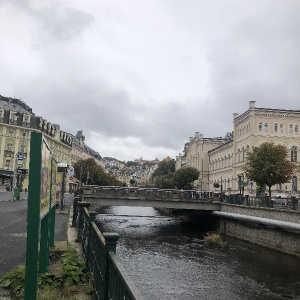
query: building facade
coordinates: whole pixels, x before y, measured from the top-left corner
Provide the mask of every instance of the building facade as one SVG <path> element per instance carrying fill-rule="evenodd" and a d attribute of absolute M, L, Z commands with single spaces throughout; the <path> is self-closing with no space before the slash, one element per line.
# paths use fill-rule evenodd
<path fill-rule="evenodd" d="M 61 131 L 59 125 L 51 123 L 41 117 L 37 117 L 26 103 L 18 99 L 4 97 L 0 95 L 0 187 L 12 186 L 15 179 L 17 185 L 25 189 L 28 188 L 28 175 L 30 151 L 30 140 L 31 132 L 42 132 L 54 156 L 58 162 L 70 163 L 70 159 L 72 147 L 72 136 L 64 131 Z"/>
<path fill-rule="evenodd" d="M 265 142 L 273 142 L 275 145 L 280 144 L 286 146 L 289 152 L 291 161 L 295 162 L 299 162 L 300 136 L 299 130 L 300 124 L 300 110 L 292 110 L 261 108 L 256 108 L 256 101 L 250 101 L 248 110 L 242 114 L 233 114 L 233 139 L 219 139 L 219 144 L 209 149 L 209 139 L 205 140 L 200 134 L 198 139 L 196 134 L 195 138 L 191 138 L 184 148 L 184 155 L 179 155 L 176 159 L 176 169 L 185 165 L 196 167 L 200 172 L 199 179 L 195 186 L 203 190 L 214 190 L 214 184 L 217 183 L 221 186 L 223 191 L 239 191 L 239 180 L 242 176 L 245 186 L 245 193 L 250 195 L 255 193 L 255 183 L 247 180 L 244 176 L 243 169 L 247 152 L 251 151 L 252 147 L 258 147 Z M 272 187 L 274 192 L 290 193 L 299 191 L 299 174 L 295 174 L 290 182 L 289 182 Z M 207 184 L 199 185 L 199 180 L 202 181 L 202 175 Z M 206 151 L 202 151 L 202 143 L 206 145 Z"/>

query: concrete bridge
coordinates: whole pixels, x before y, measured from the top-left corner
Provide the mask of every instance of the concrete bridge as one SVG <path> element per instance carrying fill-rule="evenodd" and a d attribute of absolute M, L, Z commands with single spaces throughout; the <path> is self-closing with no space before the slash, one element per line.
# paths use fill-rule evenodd
<path fill-rule="evenodd" d="M 195 191 L 163 190 L 152 188 L 131 188 L 111 187 L 85 186 L 83 190 L 83 201 L 90 202 L 92 210 L 96 210 L 98 206 L 138 206 L 170 209 L 174 215 L 178 215 L 193 216 L 195 220 L 206 222 L 211 216 L 217 218 L 219 232 L 231 236 L 256 244 L 287 253 L 300 256 L 300 207 L 298 200 L 285 205 L 273 203 L 269 197 L 258 198 L 256 197 L 243 197 L 240 195 L 232 195 L 229 197 L 220 197 L 220 195 L 209 192 L 200 194 Z M 206 220 L 203 216 L 207 216 Z"/>
<path fill-rule="evenodd" d="M 166 190 L 168 189 L 142 188 L 133 188 L 111 187 L 87 186 L 83 188 L 83 200 L 91 203 L 92 207 L 105 206 L 138 206 L 142 207 L 165 208 L 177 210 L 195 210 L 211 212 L 220 210 L 221 204 L 219 200 L 215 201 L 212 193 L 206 193 L 205 198 L 194 190 L 187 191 L 183 191 L 172 189 Z"/>

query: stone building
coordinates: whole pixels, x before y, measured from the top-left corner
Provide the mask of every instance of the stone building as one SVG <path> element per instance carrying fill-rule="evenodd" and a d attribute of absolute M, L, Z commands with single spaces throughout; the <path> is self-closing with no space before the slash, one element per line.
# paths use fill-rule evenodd
<path fill-rule="evenodd" d="M 0 95 L 0 187 L 11 186 L 13 182 L 14 177 L 22 188 L 28 188 L 28 176 L 30 149 L 30 137 L 31 132 L 35 131 L 43 133 L 52 152 L 57 161 L 69 164 L 72 147 L 72 136 L 60 129 L 59 125 L 51 123 L 41 117 L 37 117 L 26 103 L 18 99 L 4 97 Z"/>
<path fill-rule="evenodd" d="M 222 187 L 223 191 L 239 191 L 238 183 L 239 177 L 244 179 L 245 187 L 245 194 L 254 194 L 255 190 L 255 183 L 249 181 L 245 178 L 242 170 L 247 152 L 251 151 L 252 147 L 257 147 L 266 142 L 272 142 L 286 146 L 289 152 L 291 161 L 295 162 L 299 162 L 298 153 L 300 146 L 299 130 L 300 124 L 300 110 L 270 109 L 272 108 L 256 108 L 256 101 L 250 101 L 248 110 L 241 115 L 233 113 L 233 139 L 205 139 L 202 135 L 197 133 L 184 147 L 184 155 L 179 155 L 176 159 L 176 170 L 184 165 L 195 167 L 201 172 L 198 180 L 195 184 L 197 188 L 204 190 L 214 190 L 214 183 L 218 183 Z M 295 174 L 290 182 L 278 185 L 273 187 L 273 191 L 287 193 L 299 191 L 299 174 Z"/>
<path fill-rule="evenodd" d="M 93 158 L 97 164 L 98 165 L 105 169 L 106 162 L 105 161 L 98 152 L 93 149 L 86 144 L 85 141 L 85 135 L 84 137 L 83 132 L 82 130 L 77 132 L 76 136 L 72 136 L 72 150 L 71 159 L 72 163 L 76 163 L 78 160 L 82 159 L 84 160 L 89 158 Z"/>

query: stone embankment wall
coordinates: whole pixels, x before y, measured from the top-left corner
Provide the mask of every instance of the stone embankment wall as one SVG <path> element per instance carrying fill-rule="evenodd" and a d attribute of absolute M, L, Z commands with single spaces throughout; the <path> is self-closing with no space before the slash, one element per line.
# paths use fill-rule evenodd
<path fill-rule="evenodd" d="M 259 223 L 235 220 L 230 218 L 224 218 L 222 217 L 218 219 L 219 224 L 218 225 L 220 233 L 234 237 L 255 244 L 288 254 L 297 255 L 300 259 L 300 232 L 297 230 L 284 230 L 276 226 L 268 226 Z M 243 207 L 235 205 L 222 205 L 221 211 L 225 212 L 264 218 L 299 224 L 300 222 L 300 213 L 295 211 L 285 211 L 281 210 L 247 207 Z"/>

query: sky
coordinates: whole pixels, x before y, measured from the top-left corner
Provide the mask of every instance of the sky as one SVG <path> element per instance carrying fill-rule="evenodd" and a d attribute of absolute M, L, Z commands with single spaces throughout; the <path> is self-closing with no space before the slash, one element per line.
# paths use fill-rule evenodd
<path fill-rule="evenodd" d="M 300 0 L 294 0 L 134 0 L 47 0 L 0 0 L 0 96 L 19 98 L 32 108 L 36 116 L 41 116 L 49 122 L 60 125 L 61 130 L 76 135 L 77 131 L 83 130 L 86 144 L 104 156 L 128 161 L 142 157 L 147 160 L 162 159 L 168 156 L 174 158 L 182 152 L 185 143 L 198 132 L 207 137 L 222 137 L 233 130 L 233 113 L 244 113 L 249 107 L 249 101 L 256 101 L 256 107 L 300 110 Z"/>

